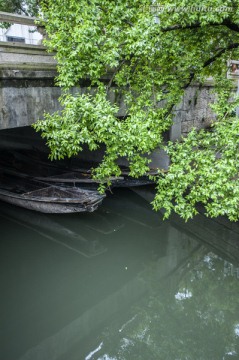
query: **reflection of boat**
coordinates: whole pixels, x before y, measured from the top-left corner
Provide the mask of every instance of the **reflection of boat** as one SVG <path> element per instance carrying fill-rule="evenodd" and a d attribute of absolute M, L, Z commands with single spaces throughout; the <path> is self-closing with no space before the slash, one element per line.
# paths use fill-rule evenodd
<path fill-rule="evenodd" d="M 64 221 L 69 227 L 74 229 L 74 231 L 79 232 L 81 231 L 82 227 L 86 228 L 98 234 L 104 235 L 108 235 L 113 234 L 126 226 L 123 217 L 112 212 L 107 210 L 103 204 L 98 211 L 91 214 L 86 213 L 78 214 L 72 214 L 64 217 Z"/>
<path fill-rule="evenodd" d="M 57 221 L 57 220 L 63 219 L 57 215 L 51 215 L 51 216 L 27 210 L 21 211 L 16 207 L 1 203 L 0 206 L 0 216 L 6 219 L 30 230 L 33 231 L 42 237 L 47 239 L 87 258 L 91 258 L 101 254 L 107 251 L 107 247 L 103 246 L 95 232 L 81 224 L 80 232 L 76 232 L 70 227 L 64 225 Z"/>
<path fill-rule="evenodd" d="M 71 187 L 62 187 L 45 185 L 33 180 L 21 178 L 16 176 L 10 176 L 5 174 L 1 176 L 0 191 L 0 200 L 32 210 L 48 213 L 63 213 L 86 212 L 91 212 L 97 209 L 98 205 L 100 205 L 105 195 L 102 195 L 95 191 Z"/>
<path fill-rule="evenodd" d="M 162 221 L 163 217 L 161 213 L 157 213 L 153 211 L 151 205 L 147 204 L 138 196 L 130 189 L 118 189 L 114 192 L 114 196 L 115 202 L 108 202 L 105 206 L 108 210 L 130 222 L 149 229 L 153 229 L 163 227 L 161 226 L 165 223 Z M 124 202 L 120 201 L 123 196 Z"/>

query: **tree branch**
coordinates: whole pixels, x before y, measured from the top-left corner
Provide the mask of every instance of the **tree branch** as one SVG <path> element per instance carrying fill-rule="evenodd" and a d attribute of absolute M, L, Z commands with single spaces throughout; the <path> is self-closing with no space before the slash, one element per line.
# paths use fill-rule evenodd
<path fill-rule="evenodd" d="M 239 25 L 234 23 L 229 19 L 223 19 L 225 20 L 221 23 L 230 29 L 231 30 L 236 31 L 234 32 L 239 32 Z"/>
<path fill-rule="evenodd" d="M 231 50 L 239 47 L 239 43 L 233 43 L 224 48 L 219 51 L 213 56 L 206 61 L 204 62 L 203 67 L 204 68 L 210 65 L 211 64 L 224 53 L 229 50 Z M 190 76 L 189 80 L 183 87 L 183 89 L 187 89 L 190 85 L 192 82 L 195 76 L 195 73 L 191 73 Z"/>
<path fill-rule="evenodd" d="M 229 50 L 235 49 L 239 47 L 239 43 L 233 43 L 227 46 L 227 47 L 222 49 L 215 54 L 215 55 L 210 58 L 204 63 L 203 68 L 204 68 L 211 64 L 212 63 L 224 53 Z"/>
<path fill-rule="evenodd" d="M 199 23 L 194 23 L 196 24 L 186 25 L 187 26 L 179 25 L 175 25 L 164 28 L 161 29 L 162 32 L 168 32 L 176 30 L 193 29 L 201 27 L 201 24 Z"/>
<path fill-rule="evenodd" d="M 184 25 L 175 25 L 160 29 L 163 31 L 161 32 L 168 32 L 178 30 L 194 29 L 203 27 L 202 26 L 202 25 L 200 22 L 196 22 L 198 23 L 182 26 Z M 239 32 L 239 25 L 235 23 L 233 23 L 229 18 L 225 19 L 220 23 L 208 23 L 207 25 L 203 25 L 203 26 L 225 26 L 231 30 L 238 32 Z"/>

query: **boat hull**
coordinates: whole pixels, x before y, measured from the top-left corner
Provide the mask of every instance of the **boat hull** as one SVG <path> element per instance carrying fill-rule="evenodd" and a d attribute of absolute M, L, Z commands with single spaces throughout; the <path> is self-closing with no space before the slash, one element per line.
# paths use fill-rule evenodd
<path fill-rule="evenodd" d="M 0 200 L 4 201 L 10 204 L 14 205 L 28 209 L 44 213 L 72 213 L 87 212 L 91 212 L 95 211 L 102 202 L 103 197 L 98 199 L 93 202 L 88 204 L 84 204 L 75 202 L 59 202 L 49 199 L 45 202 L 44 199 L 32 199 L 28 197 L 24 198 L 24 196 L 10 193 L 10 192 L 1 189 L 0 194 Z"/>

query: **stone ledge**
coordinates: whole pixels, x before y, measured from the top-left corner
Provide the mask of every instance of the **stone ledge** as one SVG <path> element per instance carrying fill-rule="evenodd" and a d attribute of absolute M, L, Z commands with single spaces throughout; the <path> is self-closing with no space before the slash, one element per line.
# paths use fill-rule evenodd
<path fill-rule="evenodd" d="M 44 70 L 49 71 L 53 70 L 52 71 L 56 70 L 56 64 L 52 63 L 24 63 L 26 62 L 20 63 L 11 63 L 8 62 L 4 63 L 0 63 L 0 71 L 3 70 L 26 70 L 31 71 L 29 70 L 36 71 L 42 71 Z"/>
<path fill-rule="evenodd" d="M 20 70 L 8 69 L 1 69 L 1 65 L 0 68 L 0 79 L 12 79 L 16 80 L 25 79 L 40 79 L 45 78 L 43 79 L 49 78 L 51 79 L 56 77 L 58 73 L 57 72 L 55 66 L 53 70 L 44 69 L 38 70 L 32 69 L 34 70 L 22 69 L 24 70 L 18 69 Z"/>
<path fill-rule="evenodd" d="M 41 50 L 46 52 L 47 50 L 47 48 L 45 46 L 41 45 L 35 45 L 23 43 L 18 42 L 14 42 L 0 41 L 0 48 L 3 48 L 19 50 L 24 49 Z"/>
<path fill-rule="evenodd" d="M 35 17 L 31 17 L 23 15 L 10 13 L 4 12 L 0 12 L 0 22 L 6 22 L 15 24 L 28 25 L 32 26 L 36 25 L 35 22 L 37 20 Z"/>

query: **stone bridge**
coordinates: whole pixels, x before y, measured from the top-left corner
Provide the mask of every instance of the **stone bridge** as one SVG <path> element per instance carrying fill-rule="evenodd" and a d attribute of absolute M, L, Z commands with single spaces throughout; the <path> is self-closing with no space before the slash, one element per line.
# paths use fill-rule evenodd
<path fill-rule="evenodd" d="M 22 43 L 6 42 L 0 42 L 0 102 L 1 106 L 0 119 L 0 129 L 5 129 L 30 125 L 36 121 L 42 118 L 45 111 L 50 113 L 60 109 L 58 99 L 61 93 L 60 88 L 56 86 L 55 81 L 56 73 L 56 62 L 54 58 L 54 54 L 48 53 L 43 45 L 31 45 Z M 173 140 L 188 132 L 192 126 L 201 127 L 207 126 L 212 116 L 208 103 L 213 99 L 210 91 L 212 84 L 210 81 L 199 91 L 197 87 L 191 87 L 185 94 L 180 105 L 175 112 L 175 121 L 170 133 L 170 138 Z M 0 13 L 0 21 L 29 25 L 35 25 L 35 19 L 24 16 L 5 13 Z M 123 116 L 123 103 L 121 109 L 119 116 Z M 84 85 L 80 88 L 84 91 Z M 78 90 L 72 89 L 73 92 Z"/>
<path fill-rule="evenodd" d="M 25 127 L 32 124 L 43 117 L 44 112 L 51 113 L 61 109 L 58 99 L 61 94 L 61 89 L 56 85 L 55 80 L 57 73 L 56 66 L 56 62 L 52 53 L 48 53 L 46 49 L 43 45 L 32 45 L 14 42 L 0 42 L 0 130 Z M 175 140 L 186 134 L 193 127 L 200 128 L 208 126 L 213 116 L 209 104 L 213 99 L 211 92 L 213 82 L 209 79 L 203 88 L 200 89 L 196 86 L 190 87 L 185 93 L 181 103 L 175 111 L 174 123 L 167 137 L 168 139 Z M 24 16 L 4 13 L 0 13 L 0 21 L 29 25 L 35 25 L 35 19 Z M 120 107 L 119 116 L 124 116 L 124 105 L 121 100 Z M 71 92 L 84 91 L 84 84 L 79 88 L 73 88 Z M 114 96 L 112 92 L 112 101 L 115 101 Z"/>
<path fill-rule="evenodd" d="M 55 85 L 55 78 L 57 74 L 56 65 L 53 54 L 49 54 L 44 46 L 40 45 L 37 46 L 18 43 L 4 42 L 0 42 L 0 102 L 1 106 L 0 119 L 0 129 L 5 129 L 30 125 L 42 117 L 44 112 L 53 112 L 60 109 L 58 99 L 61 93 L 61 89 Z M 195 87 L 191 87 L 185 94 L 182 102 L 175 112 L 175 123 L 171 131 L 171 139 L 179 138 L 181 134 L 187 133 L 192 126 L 200 127 L 207 126 L 212 116 L 208 103 L 212 100 L 212 95 L 210 94 L 211 84 L 207 83 L 200 91 Z M 119 116 L 123 116 L 123 104 Z M 84 85 L 82 85 L 82 91 L 84 91 Z M 75 88 L 71 91 L 77 91 Z"/>

